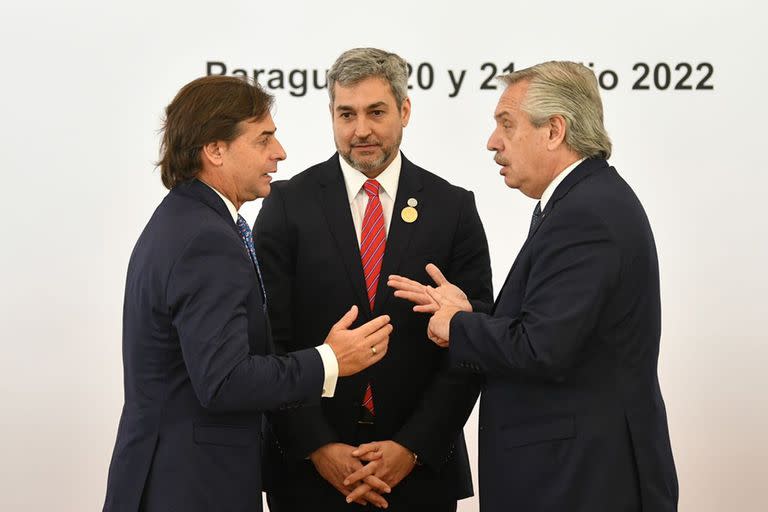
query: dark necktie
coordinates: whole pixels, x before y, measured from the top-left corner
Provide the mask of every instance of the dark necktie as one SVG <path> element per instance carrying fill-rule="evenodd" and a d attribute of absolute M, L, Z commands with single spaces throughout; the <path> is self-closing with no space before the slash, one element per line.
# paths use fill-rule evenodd
<path fill-rule="evenodd" d="M 540 202 L 538 202 L 535 208 L 532 216 L 529 230 L 528 237 L 530 237 L 533 232 L 540 221 L 542 216 Z"/>
<path fill-rule="evenodd" d="M 248 253 L 256 269 L 259 284 L 262 294 L 264 308 L 266 309 L 267 300 L 266 293 L 258 261 L 256 254 L 251 230 L 244 218 L 238 214 L 237 226 L 241 237 L 244 243 Z"/>
<path fill-rule="evenodd" d="M 379 196 L 380 184 L 375 180 L 369 179 L 364 183 L 363 187 L 368 197 L 368 203 L 366 207 L 361 230 L 361 237 L 360 252 L 370 309 L 374 309 L 375 299 L 386 243 L 386 233 L 382 207 Z M 363 400 L 363 405 L 373 416 L 374 408 L 371 383 L 367 384 Z"/>

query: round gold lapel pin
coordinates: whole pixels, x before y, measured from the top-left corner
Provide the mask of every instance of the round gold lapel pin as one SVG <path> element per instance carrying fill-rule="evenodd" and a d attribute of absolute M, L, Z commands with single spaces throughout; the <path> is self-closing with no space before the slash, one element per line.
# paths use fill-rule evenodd
<path fill-rule="evenodd" d="M 415 208 L 411 206 L 406 206 L 408 207 L 403 208 L 401 212 L 401 217 L 404 222 L 408 223 L 412 223 L 417 220 L 418 216 L 418 212 Z"/>

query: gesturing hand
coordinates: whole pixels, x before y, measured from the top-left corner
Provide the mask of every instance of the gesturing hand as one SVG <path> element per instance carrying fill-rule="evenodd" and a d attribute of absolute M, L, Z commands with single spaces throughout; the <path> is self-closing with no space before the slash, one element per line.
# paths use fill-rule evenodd
<path fill-rule="evenodd" d="M 320 475 L 347 498 L 352 492 L 356 493 L 352 499 L 348 498 L 348 502 L 355 502 L 361 505 L 369 503 L 381 508 L 388 508 L 388 502 L 383 498 L 382 494 L 391 492 L 391 487 L 379 478 L 373 475 L 367 475 L 364 479 L 359 479 L 349 485 L 344 483 L 345 478 L 363 468 L 362 462 L 351 453 L 357 449 L 353 446 L 342 443 L 329 443 L 316 450 L 310 455 L 310 459 Z"/>
<path fill-rule="evenodd" d="M 428 325 L 427 334 L 428 338 L 442 348 L 447 348 L 449 345 L 450 327 L 450 323 L 454 315 L 461 310 L 459 307 L 447 300 L 435 289 L 431 287 L 427 287 L 427 292 L 430 296 L 438 305 L 438 309 L 431 317 Z"/>
<path fill-rule="evenodd" d="M 391 317 L 384 315 L 380 316 L 354 329 L 350 329 L 358 314 L 358 307 L 353 305 L 350 309 L 337 323 L 333 325 L 325 341 L 332 349 L 337 359 L 339 368 L 339 376 L 346 376 L 354 374 L 381 360 L 387 352 L 390 334 L 393 328 L 389 322 Z"/>
<path fill-rule="evenodd" d="M 411 301 L 416 305 L 412 308 L 415 312 L 430 313 L 435 313 L 439 307 L 438 303 L 427 293 L 427 286 L 405 277 L 397 275 L 390 275 L 387 285 L 395 289 L 394 296 Z M 452 304 L 461 310 L 471 312 L 472 308 L 465 293 L 459 288 L 448 281 L 437 266 L 431 263 L 426 266 L 426 271 L 437 286 L 437 290 L 445 302 Z"/>
<path fill-rule="evenodd" d="M 375 477 L 379 478 L 391 487 L 398 485 L 413 469 L 415 465 L 415 460 L 412 452 L 395 441 L 388 440 L 363 444 L 352 452 L 351 454 L 363 461 L 367 461 L 367 464 L 348 476 L 344 481 L 344 485 L 353 485 L 364 480 L 366 483 L 368 478 Z M 358 488 L 351 492 L 347 497 L 347 502 L 351 503 L 359 497 L 364 495 L 362 489 Z"/>

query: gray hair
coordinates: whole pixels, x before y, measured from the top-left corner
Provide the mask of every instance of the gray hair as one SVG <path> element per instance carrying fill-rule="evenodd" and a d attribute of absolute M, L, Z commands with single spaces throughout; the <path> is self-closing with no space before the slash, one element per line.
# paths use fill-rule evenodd
<path fill-rule="evenodd" d="M 521 106 L 522 110 L 527 113 L 532 124 L 537 127 L 543 126 L 553 116 L 560 115 L 565 119 L 566 127 L 565 143 L 584 158 L 599 157 L 606 159 L 610 158 L 612 145 L 603 124 L 603 109 L 597 80 L 593 72 L 585 66 L 577 63 L 564 61 L 550 61 L 497 77 L 508 86 L 526 80 L 529 85 L 526 96 Z"/>
<path fill-rule="evenodd" d="M 351 86 L 371 77 L 381 78 L 389 84 L 395 99 L 398 109 L 402 107 L 403 102 L 407 97 L 407 89 L 408 71 L 406 62 L 396 54 L 373 48 L 356 48 L 343 52 L 334 63 L 327 74 L 329 95 L 332 105 L 334 101 L 334 87 L 336 83 L 342 86 Z"/>

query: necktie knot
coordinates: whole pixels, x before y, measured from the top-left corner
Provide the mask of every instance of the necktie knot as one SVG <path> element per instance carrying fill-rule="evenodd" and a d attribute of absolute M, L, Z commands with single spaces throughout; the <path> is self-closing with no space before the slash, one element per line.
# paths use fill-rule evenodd
<path fill-rule="evenodd" d="M 371 198 L 379 195 L 380 187 L 381 187 L 380 183 L 376 180 L 372 179 L 369 179 L 364 183 L 363 187 L 367 195 Z"/>
<path fill-rule="evenodd" d="M 238 228 L 241 233 L 245 236 L 251 236 L 251 231 L 246 221 L 242 215 L 238 214 L 237 223 Z"/>

